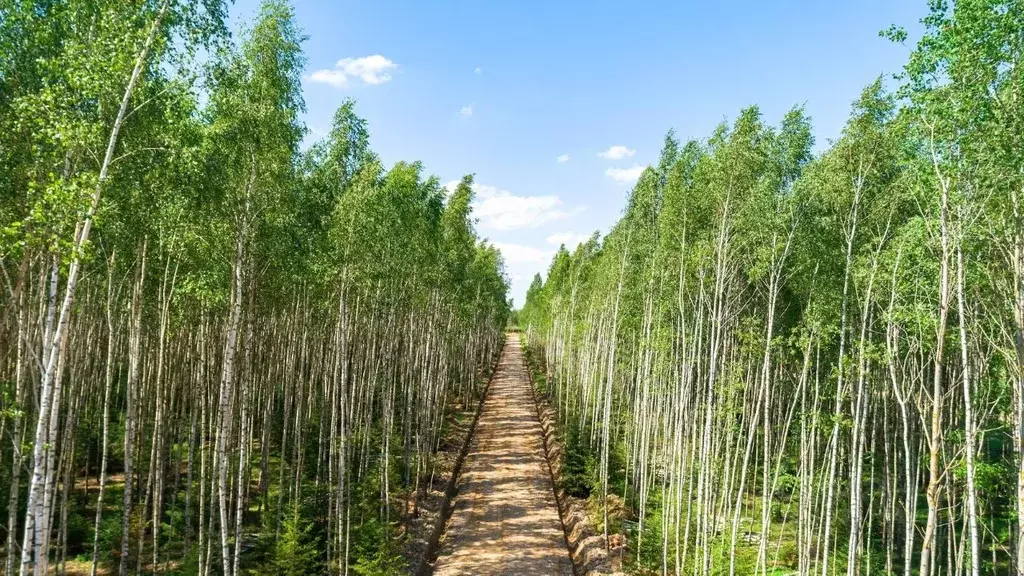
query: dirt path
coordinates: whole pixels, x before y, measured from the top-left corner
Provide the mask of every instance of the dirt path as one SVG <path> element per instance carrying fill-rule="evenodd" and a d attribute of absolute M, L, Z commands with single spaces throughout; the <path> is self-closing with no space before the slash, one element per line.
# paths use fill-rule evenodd
<path fill-rule="evenodd" d="M 545 457 L 541 430 L 520 344 L 516 335 L 510 335 L 491 384 L 460 479 L 459 491 L 434 572 L 435 576 L 478 575 L 546 575 L 569 576 L 573 573 L 554 496 L 550 473 Z"/>

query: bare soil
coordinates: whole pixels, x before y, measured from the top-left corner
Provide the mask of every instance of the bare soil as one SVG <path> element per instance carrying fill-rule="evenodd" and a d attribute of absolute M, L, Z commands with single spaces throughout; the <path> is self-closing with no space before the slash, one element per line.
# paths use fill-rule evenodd
<path fill-rule="evenodd" d="M 573 569 L 566 545 L 545 453 L 542 428 L 538 418 L 523 354 L 518 339 L 513 336 L 508 338 L 486 398 L 461 475 L 453 513 L 445 533 L 433 574 L 439 576 L 476 575 L 545 575 L 572 576 Z"/>

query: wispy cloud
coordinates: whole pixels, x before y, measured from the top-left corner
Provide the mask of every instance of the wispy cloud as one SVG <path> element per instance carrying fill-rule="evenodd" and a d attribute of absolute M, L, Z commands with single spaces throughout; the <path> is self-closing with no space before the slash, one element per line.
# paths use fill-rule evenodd
<path fill-rule="evenodd" d="M 560 163 L 564 163 L 569 161 L 570 159 L 570 155 L 568 154 L 563 154 L 557 157 L 557 161 Z"/>
<path fill-rule="evenodd" d="M 590 236 L 586 234 L 578 234 L 570 232 L 563 232 L 550 235 L 546 238 L 546 242 L 551 245 L 556 246 L 565 245 L 570 251 L 588 240 Z"/>
<path fill-rule="evenodd" d="M 615 145 L 606 150 L 597 154 L 599 157 L 607 159 L 616 160 L 634 156 L 636 152 L 635 150 L 622 145 Z"/>
<path fill-rule="evenodd" d="M 483 68 L 478 66 L 474 69 L 474 73 L 477 75 L 481 75 L 483 72 Z"/>
<path fill-rule="evenodd" d="M 645 168 L 644 166 L 635 165 L 631 168 L 626 169 L 620 168 L 608 168 L 605 172 L 606 175 L 616 181 L 627 183 L 636 181 L 643 172 Z"/>
<path fill-rule="evenodd" d="M 474 111 L 472 105 L 466 105 L 461 107 L 459 112 L 461 116 L 466 117 L 472 116 Z"/>
<path fill-rule="evenodd" d="M 502 242 L 492 242 L 491 244 L 501 252 L 506 262 L 513 265 L 518 264 L 544 265 L 550 260 L 553 255 L 553 251 L 540 249 L 529 246 L 518 244 Z M 525 275 L 517 274 L 516 276 L 522 279 Z"/>
<path fill-rule="evenodd" d="M 384 56 L 378 54 L 357 58 L 345 58 L 338 61 L 334 68 L 317 70 L 308 76 L 308 79 L 314 82 L 327 84 L 337 88 L 346 88 L 352 84 L 354 78 L 370 85 L 377 85 L 385 83 L 391 80 L 391 73 L 397 69 L 398 65 Z"/>
<path fill-rule="evenodd" d="M 536 228 L 551 222 L 564 220 L 585 210 L 584 206 L 567 207 L 559 196 L 551 195 L 523 196 L 487 184 L 474 184 L 475 199 L 472 207 L 474 216 L 478 219 L 481 229 L 495 231 L 504 231 Z M 444 185 L 449 195 L 453 192 L 460 181 L 451 181 Z"/>
<path fill-rule="evenodd" d="M 582 211 L 583 207 L 567 208 L 559 197 L 554 195 L 520 196 L 493 186 L 475 185 L 476 201 L 472 211 L 480 220 L 481 227 L 485 229 L 508 230 L 536 228 L 553 221 L 563 220 Z"/>

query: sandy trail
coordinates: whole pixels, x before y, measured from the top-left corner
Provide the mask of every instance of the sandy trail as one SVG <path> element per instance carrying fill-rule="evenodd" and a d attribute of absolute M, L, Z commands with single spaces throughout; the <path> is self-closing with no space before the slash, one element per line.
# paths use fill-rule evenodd
<path fill-rule="evenodd" d="M 477 575 L 548 575 L 569 576 L 573 573 L 563 534 L 543 445 L 542 430 L 538 419 L 518 335 L 510 334 L 489 389 L 461 475 L 458 495 L 434 571 L 436 576 Z"/>

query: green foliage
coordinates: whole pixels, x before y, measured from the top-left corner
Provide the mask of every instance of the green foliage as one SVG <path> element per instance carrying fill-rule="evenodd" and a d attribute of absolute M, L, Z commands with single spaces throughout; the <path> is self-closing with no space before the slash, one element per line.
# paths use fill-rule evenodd
<path fill-rule="evenodd" d="M 320 573 L 324 571 L 322 548 L 323 544 L 315 534 L 315 524 L 304 517 L 297 506 L 283 522 L 281 535 L 274 552 L 273 564 L 277 574 L 284 576 L 298 576 L 314 573 Z"/>
<path fill-rule="evenodd" d="M 916 489 L 918 498 L 909 505 L 919 536 L 926 521 L 946 513 L 966 527 L 968 493 L 978 500 L 979 544 L 1005 564 L 1017 538 L 1006 529 L 1016 521 L 1018 447 L 1006 445 L 1019 415 L 1021 307 L 1022 195 L 1024 130 L 1022 67 L 1024 12 L 1020 1 L 930 1 L 923 33 L 893 91 L 879 77 L 855 99 L 840 137 L 815 154 L 810 118 L 796 106 L 771 127 L 753 105 L 700 140 L 680 144 L 669 131 L 659 161 L 647 169 L 628 194 L 623 215 L 599 244 L 555 252 L 545 277 L 535 276 L 518 316 L 532 355 L 545 365 L 547 395 L 555 401 L 567 436 L 565 489 L 590 496 L 601 515 L 610 498 L 593 490 L 627 496 L 628 515 L 651 518 L 665 503 L 638 493 L 657 494 L 666 484 L 676 490 L 674 507 L 685 510 L 691 541 L 668 544 L 710 550 L 709 565 L 685 566 L 684 573 L 795 570 L 803 546 L 802 571 L 814 571 L 826 553 L 837 571 L 858 569 L 848 543 L 877 571 L 879 559 L 903 537 L 898 520 L 882 526 L 879 501 L 899 509 Z M 970 550 L 966 528 L 954 536 L 938 528 L 925 548 Z M 785 523 L 819 521 L 828 510 L 828 543 L 819 531 L 800 543 Z M 630 550 L 642 569 L 661 569 L 647 536 L 640 550 Z M 918 538 L 909 554 L 897 549 L 894 562 L 918 569 L 924 544 Z M 751 489 L 771 492 L 767 502 L 747 518 Z M 721 522 L 709 535 L 692 523 L 691 513 Z M 907 43 L 908 32 L 895 26 L 882 35 Z M 774 538 L 768 546 L 752 545 L 766 528 Z M 966 408 L 985 421 L 966 427 Z M 925 499 L 928 478 L 941 503 Z M 931 450 L 940 455 L 937 472 L 929 472 Z M 941 438 L 930 437 L 930 419 L 937 418 Z M 975 454 L 973 479 L 968 476 L 967 453 Z M 800 500 L 813 511 L 795 519 Z M 869 537 L 850 533 L 854 520 Z M 904 479 L 903 464 L 921 473 Z M 952 564 L 942 551 L 934 561 Z"/>
<path fill-rule="evenodd" d="M 685 573 L 720 572 L 727 561 L 741 573 L 786 573 L 805 547 L 804 570 L 877 572 L 884 547 L 898 549 L 899 530 L 935 535 L 917 550 L 895 552 L 896 560 L 914 569 L 923 549 L 991 552 L 981 572 L 1008 572 L 1014 550 L 1019 552 L 1021 341 L 1024 333 L 1024 4 L 1015 0 L 935 0 L 928 3 L 922 34 L 892 92 L 880 78 L 862 90 L 837 141 L 814 153 L 811 121 L 798 105 L 774 121 L 754 105 L 740 110 L 703 139 L 681 142 L 672 131 L 626 198 L 624 213 L 607 235 L 555 252 L 546 276 L 534 276 L 525 303 L 512 314 L 501 251 L 476 235 L 472 210 L 475 178 L 465 175 L 449 194 L 419 162 L 385 165 L 370 147 L 369 125 L 346 99 L 334 113 L 329 133 L 305 152 L 301 78 L 306 62 L 294 8 L 284 0 L 266 0 L 235 42 L 225 31 L 226 3 L 218 0 L 0 2 L 0 392 L 4 430 L 25 456 L 34 444 L 62 451 L 44 479 L 53 503 L 68 495 L 68 555 L 89 556 L 88 543 L 96 536 L 100 565 L 112 570 L 125 525 L 131 559 L 147 556 L 156 529 L 156 553 L 182 573 L 200 572 L 198 496 L 210 522 L 212 442 L 232 434 L 218 473 L 239 464 L 243 478 L 228 478 L 233 490 L 260 503 L 242 511 L 241 533 L 215 525 L 240 550 L 242 568 L 295 575 L 336 570 L 342 513 L 355 574 L 392 574 L 401 570 L 398 489 L 408 491 L 431 456 L 452 404 L 464 407 L 480 395 L 478 380 L 500 346 L 504 327 L 523 328 L 537 388 L 558 410 L 565 462 L 562 486 L 613 532 L 633 527 L 635 570 L 659 570 L 669 542 L 703 548 L 709 569 L 692 552 Z M 109 475 L 118 475 L 134 452 L 136 502 L 129 516 L 120 482 L 109 483 L 99 533 L 93 534 L 93 494 L 77 490 L 82 468 L 96 474 L 100 400 L 110 368 Z M 57 364 L 64 388 L 49 432 L 40 412 L 39 354 L 50 346 L 49 320 L 60 301 L 72 304 Z M 250 445 L 269 450 L 242 461 L 241 425 L 225 420 L 248 408 L 244 421 L 264 435 Z M 178 480 L 189 445 L 191 486 L 138 495 L 170 472 Z M 965 496 L 976 495 L 980 543 L 969 545 Z M 27 474 L 21 475 L 16 511 L 26 512 Z M 896 26 L 882 34 L 900 44 L 911 36 Z M 57 471 L 69 465 L 77 480 L 65 487 Z M 126 449 L 126 423 L 134 421 L 136 444 Z M 0 473 L 0 492 L 9 493 L 11 467 Z M 794 523 L 812 522 L 798 545 Z M 921 531 L 930 511 L 942 527 Z M 729 520 L 743 519 L 737 544 Z M 71 266 L 81 266 L 80 286 L 71 281 Z M 917 526 L 901 527 L 903 506 Z M 826 552 L 835 567 L 813 566 Z M 794 503 L 811 507 L 795 520 Z M 942 469 L 929 472 L 931 450 Z"/>
<path fill-rule="evenodd" d="M 401 572 L 405 567 L 406 563 L 400 554 L 398 547 L 394 540 L 394 528 L 375 517 L 367 517 L 360 525 L 358 531 L 353 534 L 353 552 L 351 562 L 351 569 L 357 574 L 365 576 L 385 576 Z"/>
<path fill-rule="evenodd" d="M 561 482 L 561 486 L 570 496 L 587 499 L 598 485 L 597 462 L 595 455 L 585 447 L 581 429 L 571 422 L 566 428 L 564 439 L 563 467 Z"/>
<path fill-rule="evenodd" d="M 437 422 L 402 407 L 427 406 L 437 413 L 480 392 L 478 377 L 494 360 L 509 313 L 508 284 L 500 251 L 480 239 L 473 228 L 471 176 L 451 198 L 418 161 L 385 167 L 370 148 L 369 126 L 350 99 L 338 106 L 328 135 L 302 153 L 304 40 L 290 1 L 266 0 L 235 37 L 225 30 L 226 3 L 216 0 L 17 2 L 0 3 L 0 250 L 5 288 L 0 291 L 0 382 L 5 430 L 27 429 L 21 443 L 30 455 L 40 404 L 37 368 L 48 315 L 35 309 L 46 305 L 51 266 L 56 270 L 57 302 L 72 302 L 59 369 L 65 372 L 55 447 L 74 470 L 96 475 L 105 433 L 108 483 L 98 541 L 100 566 L 116 570 L 122 535 L 123 487 L 112 478 L 125 469 L 126 424 L 134 418 L 134 503 L 127 527 L 130 559 L 148 563 L 156 530 L 156 553 L 166 569 L 188 573 L 221 568 L 220 545 L 198 557 L 200 495 L 210 543 L 225 533 L 241 569 L 321 574 L 340 561 L 334 538 L 344 506 L 322 511 L 339 497 L 325 487 L 341 471 L 367 485 L 346 488 L 341 499 L 353 501 L 351 566 L 361 573 L 393 573 L 401 556 L 395 537 L 397 514 L 378 506 L 384 477 L 394 491 L 414 484 L 417 463 L 429 459 L 437 445 Z M 90 557 L 95 490 L 84 500 L 74 500 L 68 519 L 69 552 Z M 241 464 L 239 419 L 220 428 L 233 431 L 220 471 L 211 464 L 218 437 L 211 422 L 240 417 L 244 402 L 256 437 L 248 465 Z M 209 521 L 217 505 L 218 471 L 251 506 L 241 512 L 241 531 Z M 108 337 L 110 341 L 110 427 L 103 431 L 100 403 L 105 399 Z M 80 254 L 71 253 L 95 199 L 99 204 Z M 180 482 L 156 498 L 154 479 L 168 476 Z M 351 449 L 339 464 L 341 436 L 368 450 Z M 237 468 L 260 481 L 240 491 Z M 73 294 L 68 277 L 73 260 L 82 266 Z M 24 509 L 29 474 L 22 473 L 18 505 Z M 339 404 L 361 420 L 338 423 Z M 309 430 L 335 427 L 327 443 Z M 232 391 L 223 404 L 217 402 L 221 385 Z M 363 478 L 360 472 L 381 467 L 386 471 Z M 55 502 L 66 489 L 56 479 Z M 0 481 L 7 494 L 9 465 Z"/>
<path fill-rule="evenodd" d="M 395 573 L 405 565 L 396 541 L 396 526 L 381 516 L 382 504 L 380 500 L 380 491 L 376 481 L 380 474 L 380 469 L 375 467 L 368 472 L 353 494 L 353 500 L 350 504 L 353 508 L 351 513 L 361 520 L 351 534 L 351 545 L 350 568 L 359 574 L 369 576 L 382 576 Z"/>

